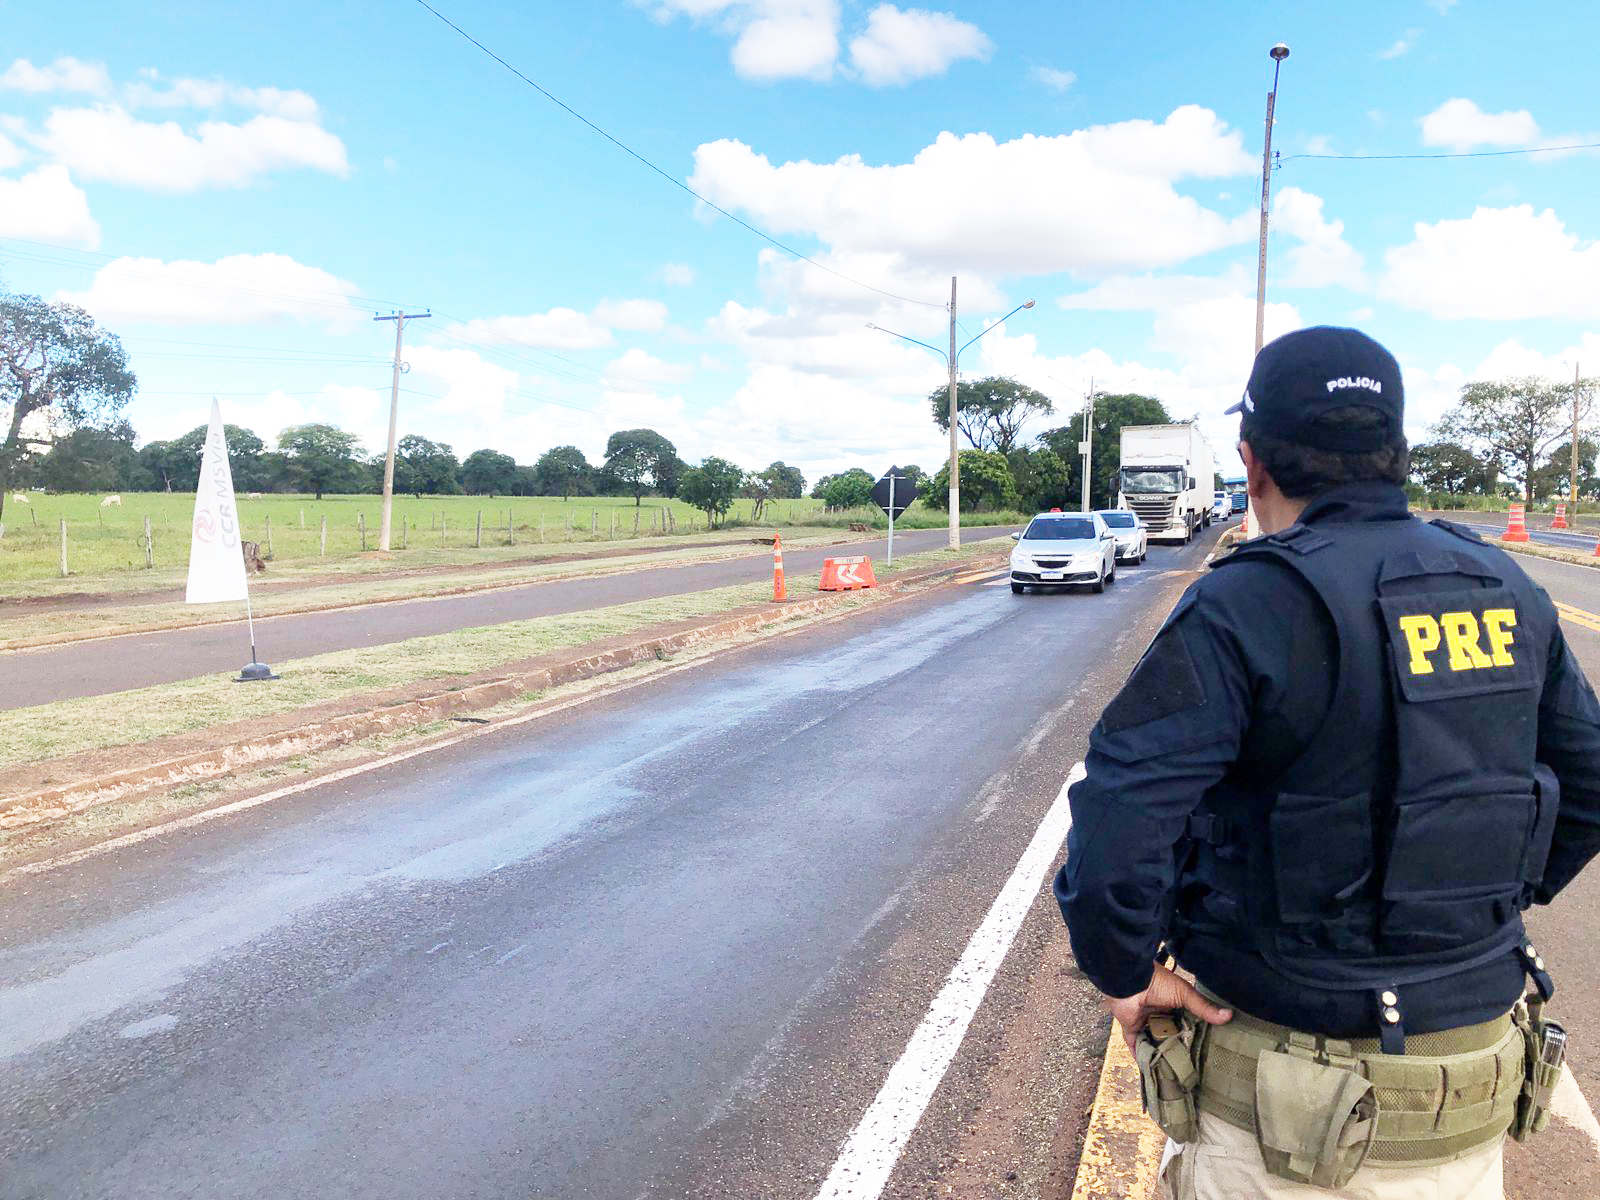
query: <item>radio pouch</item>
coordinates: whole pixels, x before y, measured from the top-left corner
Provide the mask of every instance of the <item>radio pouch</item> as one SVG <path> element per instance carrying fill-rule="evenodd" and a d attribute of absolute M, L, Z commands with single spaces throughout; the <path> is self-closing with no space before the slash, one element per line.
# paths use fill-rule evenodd
<path fill-rule="evenodd" d="M 1153 1121 L 1175 1142 L 1186 1143 L 1196 1140 L 1199 1131 L 1196 1099 L 1199 1077 L 1185 1032 L 1172 1018 L 1159 1014 L 1151 1017 L 1136 1041 L 1135 1059 L 1138 1065 L 1144 1108 Z"/>
<path fill-rule="evenodd" d="M 1551 1098 L 1561 1072 L 1560 1057 L 1553 1064 L 1546 1061 L 1545 1044 L 1547 1023 L 1542 1016 L 1543 1003 L 1536 997 L 1531 997 L 1515 1010 L 1512 1018 L 1523 1034 L 1525 1073 L 1510 1133 L 1516 1141 L 1524 1141 L 1545 1129 L 1549 1123 Z"/>
<path fill-rule="evenodd" d="M 1370 1082 L 1353 1067 L 1337 1065 L 1303 1047 L 1289 1045 L 1278 1051 L 1264 1051 L 1258 1057 L 1255 1083 L 1257 1138 L 1267 1172 L 1277 1177 L 1327 1189 L 1342 1188 L 1365 1161 L 1377 1131 L 1378 1104 Z"/>

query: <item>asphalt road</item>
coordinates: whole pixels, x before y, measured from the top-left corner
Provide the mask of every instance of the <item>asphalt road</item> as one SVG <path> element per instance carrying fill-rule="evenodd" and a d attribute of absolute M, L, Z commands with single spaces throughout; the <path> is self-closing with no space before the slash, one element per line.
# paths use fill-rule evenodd
<path fill-rule="evenodd" d="M 1529 526 L 1528 532 L 1532 543 L 1589 555 L 1596 549 L 1597 537 L 1592 533 L 1548 530 Z M 1490 522 L 1477 518 L 1468 518 L 1459 513 L 1454 514 L 1446 513 L 1445 517 L 1467 526 L 1485 537 L 1497 537 L 1503 534 L 1506 528 L 1504 522 Z"/>
<path fill-rule="evenodd" d="M 264 618 L 255 622 L 257 647 L 264 662 L 277 663 L 331 651 L 396 642 L 415 637 L 711 589 L 771 578 L 770 554 L 754 553 L 747 557 L 683 566 L 664 566 L 445 597 L 369 605 L 337 611 Z M 0 710 L 33 706 L 86 695 L 100 695 L 215 673 L 235 674 L 248 660 L 249 643 L 243 621 L 157 633 L 135 634 L 31 650 L 0 653 L 6 687 L 0 690 Z M 785 551 L 785 567 L 796 573 L 819 570 L 825 556 L 868 553 L 881 562 L 887 544 L 883 539 L 819 549 Z M 906 554 L 945 546 L 946 529 L 897 533 L 896 550 Z M 974 528 L 962 532 L 966 543 L 1007 536 L 1009 528 Z"/>
<path fill-rule="evenodd" d="M 1012 595 L 1005 585 L 953 587 L 743 650 L 533 724 L 485 732 L 455 746 L 40 874 L 0 878 L 0 1193 L 9 1198 L 350 1197 L 811 1197 L 1057 795 L 1094 722 L 1207 547 L 1154 550 L 1104 594 Z M 884 1195 L 920 1194 L 938 1180 L 957 1195 L 1066 1195 L 1074 1140 L 1097 1073 L 1106 1024 L 1067 956 L 1043 874 L 1038 899 Z M 663 588 L 643 572 L 615 582 Z"/>

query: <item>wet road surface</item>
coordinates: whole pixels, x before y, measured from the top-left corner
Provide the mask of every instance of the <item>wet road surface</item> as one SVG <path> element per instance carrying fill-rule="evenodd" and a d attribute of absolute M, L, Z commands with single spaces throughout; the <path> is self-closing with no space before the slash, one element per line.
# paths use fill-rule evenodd
<path fill-rule="evenodd" d="M 811 1196 L 1083 750 L 1088 731 L 1207 547 L 1154 550 L 1103 595 L 1011 595 L 1002 578 L 905 601 L 860 619 L 777 639 L 535 724 L 489 733 L 426 756 L 39 875 L 0 878 L 0 1157 L 5 1197 L 466 1197 Z M 1092 1080 L 1105 1022 L 1066 963 L 1035 979 L 1040 963 L 1061 961 L 1060 922 L 1044 890 L 969 1036 L 975 1056 L 957 1061 L 897 1170 L 902 1181 L 937 1178 L 993 1088 L 1015 1084 L 1019 1055 L 1040 1082 L 1030 1107 L 1044 1134 L 1015 1153 L 1024 1179 L 1049 1178 L 1052 1125 L 1080 1119 L 1085 1094 L 1062 1081 Z M 1057 1014 L 1031 1048 L 1007 1040 L 1039 1004 Z"/>
<path fill-rule="evenodd" d="M 771 577 L 771 555 L 755 552 L 747 557 L 691 565 L 652 567 L 606 575 L 501 588 L 463 595 L 361 606 L 344 610 L 257 619 L 256 642 L 263 659 L 274 664 L 330 651 L 385 644 L 421 636 L 755 582 Z M 216 673 L 235 674 L 248 658 L 248 640 L 243 624 L 230 622 L 159 633 L 135 634 L 26 651 L 0 652 L 7 687 L 0 691 L 0 709 L 27 707 L 85 695 L 99 695 Z M 886 543 L 880 540 L 785 553 L 786 568 L 797 573 L 819 570 L 825 556 L 870 553 L 880 562 Z M 946 529 L 898 532 L 895 546 L 903 555 L 945 546 Z M 1007 537 L 1008 527 L 963 530 L 963 544 Z"/>

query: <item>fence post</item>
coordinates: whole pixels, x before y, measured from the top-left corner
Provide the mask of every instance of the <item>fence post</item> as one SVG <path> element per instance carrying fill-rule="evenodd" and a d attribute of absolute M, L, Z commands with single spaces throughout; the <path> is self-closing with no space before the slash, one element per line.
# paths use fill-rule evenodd
<path fill-rule="evenodd" d="M 267 559 L 271 560 L 275 558 L 272 533 L 272 525 L 270 515 L 265 517 L 265 530 L 267 549 Z"/>
<path fill-rule="evenodd" d="M 406 517 L 402 515 L 401 547 L 402 551 L 408 548 L 408 521 Z"/>
<path fill-rule="evenodd" d="M 299 511 L 299 526 L 302 531 L 306 528 L 304 511 L 303 507 Z"/>
<path fill-rule="evenodd" d="M 441 545 L 447 545 L 447 538 L 448 534 L 447 527 L 447 514 L 440 512 L 440 521 Z"/>
<path fill-rule="evenodd" d="M 320 518 L 319 556 L 326 556 L 327 529 L 327 519 L 324 513 Z"/>
<path fill-rule="evenodd" d="M 591 536 L 597 533 L 598 514 L 596 510 L 591 510 Z"/>
<path fill-rule="evenodd" d="M 64 578 L 69 576 L 67 542 L 68 535 L 66 518 L 60 518 L 60 575 Z"/>
<path fill-rule="evenodd" d="M 542 544 L 545 540 L 545 515 L 542 511 L 540 514 L 539 533 L 539 542 Z"/>
<path fill-rule="evenodd" d="M 363 552 L 367 552 L 367 539 L 364 512 L 358 513 L 358 525 L 360 533 L 361 546 Z"/>
<path fill-rule="evenodd" d="M 506 516 L 507 518 L 507 545 L 514 545 L 514 530 L 512 514 L 509 505 Z"/>
<path fill-rule="evenodd" d="M 482 542 L 482 535 L 483 515 L 481 510 L 478 510 L 476 518 L 476 525 L 475 540 L 474 544 L 475 548 L 481 548 Z"/>
<path fill-rule="evenodd" d="M 617 528 L 617 522 L 615 509 L 613 508 L 610 514 L 610 540 L 616 540 Z"/>
<path fill-rule="evenodd" d="M 143 541 L 147 569 L 153 568 L 153 539 L 150 518 L 146 515 L 143 519 L 144 536 Z"/>
<path fill-rule="evenodd" d="M 638 538 L 639 532 L 640 513 L 637 505 L 633 522 L 633 536 Z"/>

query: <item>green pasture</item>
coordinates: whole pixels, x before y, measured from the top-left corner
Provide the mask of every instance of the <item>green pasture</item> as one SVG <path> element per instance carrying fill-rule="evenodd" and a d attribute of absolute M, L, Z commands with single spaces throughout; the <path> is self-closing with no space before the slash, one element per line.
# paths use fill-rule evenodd
<path fill-rule="evenodd" d="M 637 507 L 631 497 L 516 497 L 432 496 L 420 498 L 395 496 L 391 545 L 397 566 L 407 562 L 407 555 L 433 563 L 458 557 L 470 561 L 469 550 L 595 542 L 705 533 L 705 514 L 680 501 L 648 497 Z M 145 573 L 144 520 L 150 519 L 153 568 L 187 568 L 194 499 L 191 493 L 121 493 L 121 506 L 101 507 L 101 494 L 31 494 L 25 505 L 7 495 L 0 538 L 0 583 L 61 577 L 61 522 L 66 521 L 66 562 L 71 577 L 134 576 Z M 237 497 L 243 536 L 260 544 L 263 555 L 278 562 L 346 559 L 377 548 L 382 499 L 374 495 L 324 495 L 264 494 L 259 498 Z M 822 512 L 821 501 L 800 499 L 769 502 L 761 524 L 802 525 Z M 750 524 L 754 501 L 738 500 L 725 523 Z"/>

